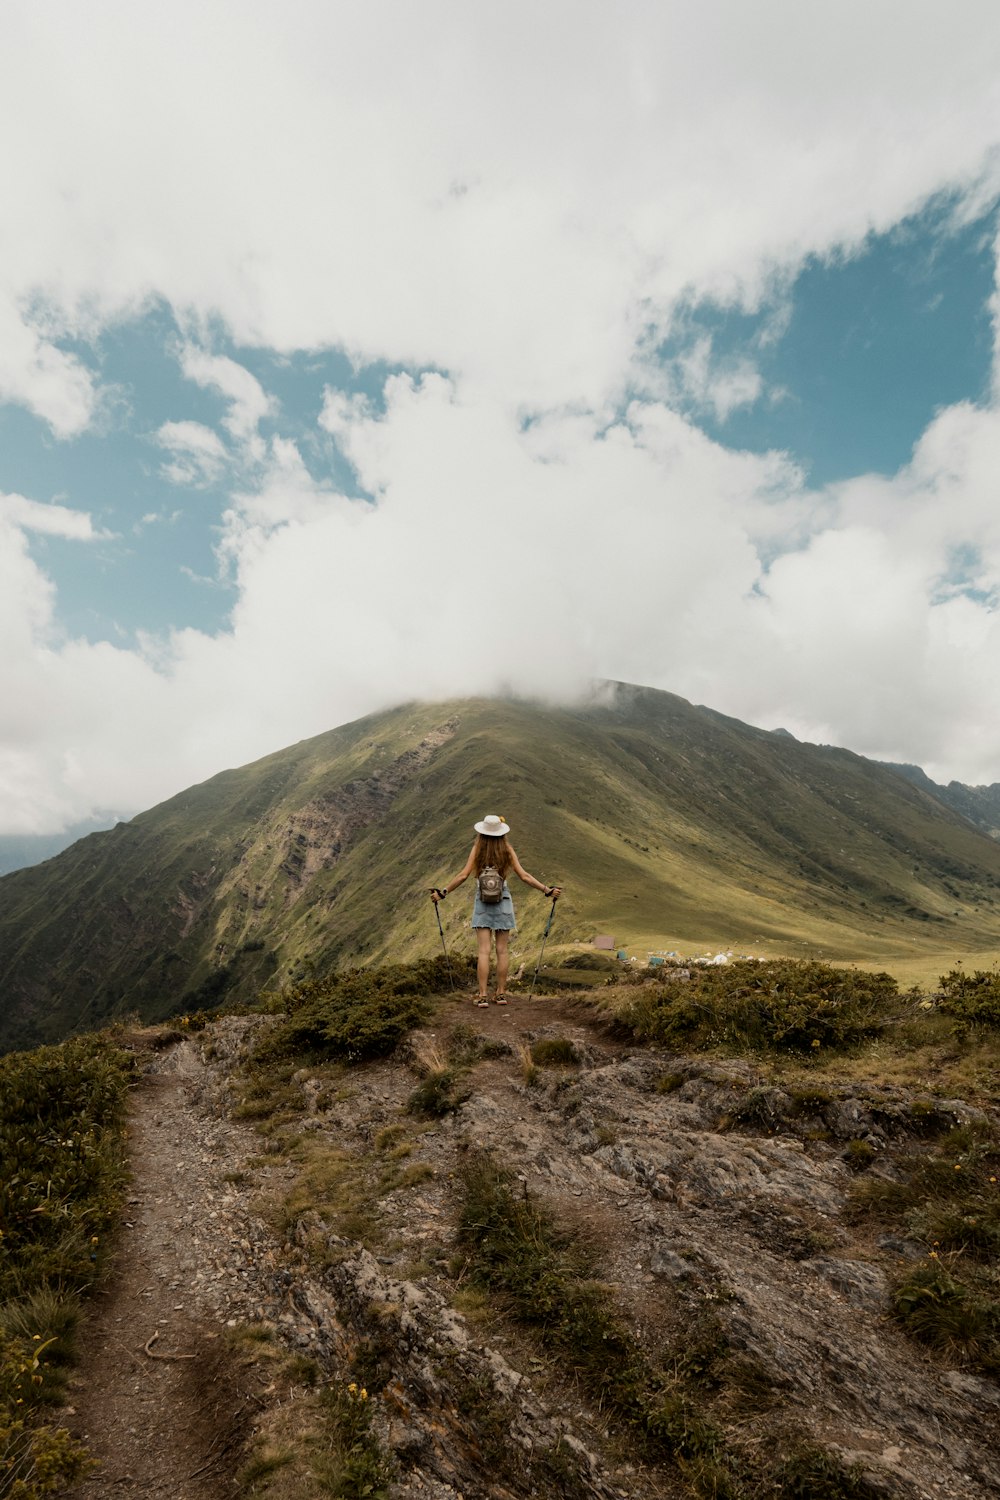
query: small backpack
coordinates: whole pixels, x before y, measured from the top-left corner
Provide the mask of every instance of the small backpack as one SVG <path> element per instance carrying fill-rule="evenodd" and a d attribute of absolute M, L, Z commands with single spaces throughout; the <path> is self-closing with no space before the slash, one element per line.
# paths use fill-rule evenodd
<path fill-rule="evenodd" d="M 485 904 L 495 904 L 501 902 L 503 895 L 503 880 L 498 870 L 492 866 L 486 866 L 478 877 L 478 883 L 480 900 Z"/>

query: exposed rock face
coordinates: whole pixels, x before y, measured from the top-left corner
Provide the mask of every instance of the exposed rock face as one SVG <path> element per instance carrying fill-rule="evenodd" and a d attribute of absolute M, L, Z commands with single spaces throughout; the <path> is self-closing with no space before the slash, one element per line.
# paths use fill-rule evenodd
<path fill-rule="evenodd" d="M 716 1063 L 620 1049 L 566 1002 L 514 1003 L 508 1011 L 468 1012 L 449 999 L 420 1045 L 446 1047 L 450 1028 L 471 1018 L 491 1046 L 465 1078 L 472 1094 L 453 1114 L 417 1128 L 405 1107 L 416 1080 L 405 1056 L 353 1070 L 335 1091 L 304 1067 L 290 1082 L 301 1105 L 293 1130 L 374 1178 L 384 1171 L 385 1132 L 406 1132 L 414 1178 L 372 1189 L 377 1228 L 370 1242 L 352 1238 L 321 1203 L 299 1212 L 284 1243 L 253 1205 L 256 1191 L 281 1191 L 293 1167 L 260 1169 L 259 1140 L 229 1114 L 240 1059 L 261 1020 L 222 1019 L 205 1032 L 201 1061 L 188 1043 L 165 1066 L 183 1070 L 194 1129 L 207 1161 L 238 1166 L 247 1179 L 192 1205 L 191 1215 L 207 1265 L 188 1270 L 217 1319 L 264 1323 L 290 1348 L 314 1358 L 330 1380 L 347 1380 L 363 1355 L 380 1363 L 375 1429 L 397 1467 L 393 1496 L 437 1500 L 556 1493 L 547 1464 L 571 1465 L 578 1493 L 610 1499 L 686 1493 L 676 1471 L 630 1467 L 608 1437 L 607 1420 L 529 1338 L 494 1314 L 485 1329 L 455 1307 L 466 1276 L 456 1250 L 457 1172 L 471 1150 L 494 1150 L 530 1196 L 589 1237 L 606 1297 L 652 1358 L 676 1357 L 708 1315 L 728 1358 L 754 1377 L 750 1405 L 726 1404 L 706 1385 L 704 1408 L 734 1452 L 766 1455 L 803 1438 L 864 1469 L 871 1494 L 908 1500 L 977 1500 L 1000 1491 L 1000 1461 L 993 1435 L 1000 1406 L 1000 1388 L 990 1379 L 923 1354 L 888 1315 L 891 1280 L 921 1244 L 859 1229 L 846 1211 L 853 1179 L 842 1154 L 861 1128 L 885 1142 L 876 1166 L 892 1172 L 893 1141 L 902 1130 L 908 1101 L 903 1091 L 846 1084 L 808 1106 L 825 1116 L 827 1140 L 810 1139 L 812 1117 L 779 1088 L 762 1101 L 761 1081 L 747 1062 Z M 544 1035 L 572 1039 L 581 1065 L 542 1071 L 540 1083 L 525 1083 L 512 1044 Z M 772 1126 L 733 1123 L 749 1096 Z M 484 1429 L 496 1447 L 485 1456 Z"/>
<path fill-rule="evenodd" d="M 452 719 L 422 739 L 417 747 L 400 755 L 387 767 L 368 776 L 354 780 L 309 802 L 291 816 L 276 840 L 277 862 L 286 880 L 285 903 L 291 906 L 301 892 L 320 871 L 332 868 L 363 831 L 386 817 L 399 793 L 427 766 L 433 754 L 453 736 L 457 728 L 457 720 Z"/>

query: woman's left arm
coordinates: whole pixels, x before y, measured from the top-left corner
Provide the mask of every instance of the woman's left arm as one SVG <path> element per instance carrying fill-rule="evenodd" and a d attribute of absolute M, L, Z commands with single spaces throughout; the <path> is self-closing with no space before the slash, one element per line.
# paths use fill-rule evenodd
<path fill-rule="evenodd" d="M 546 886 L 522 867 L 512 847 L 511 850 L 511 866 L 521 881 L 542 892 L 547 898 L 551 897 L 556 898 L 561 894 L 562 888 L 557 886 Z"/>

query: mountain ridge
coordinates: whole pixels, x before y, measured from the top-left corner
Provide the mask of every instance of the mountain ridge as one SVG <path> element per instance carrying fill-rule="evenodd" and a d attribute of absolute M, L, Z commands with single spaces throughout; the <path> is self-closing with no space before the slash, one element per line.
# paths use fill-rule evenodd
<path fill-rule="evenodd" d="M 894 771 L 964 817 L 991 837 L 1000 839 L 1000 783 L 973 786 L 953 780 L 945 785 L 933 781 L 921 767 L 905 763 L 884 762 Z"/>
<path fill-rule="evenodd" d="M 807 745 L 652 689 L 616 683 L 582 706 L 561 707 L 501 698 L 412 703 L 355 721 L 198 784 L 106 833 L 91 835 L 43 865 L 0 878 L 0 978 L 7 1003 L 0 1044 L 30 1044 L 132 1009 L 152 1020 L 344 963 L 431 954 L 440 939 L 422 892 L 457 872 L 466 856 L 474 818 L 498 809 L 514 820 L 513 840 L 528 870 L 566 885 L 556 941 L 588 942 L 596 931 L 610 931 L 634 950 L 709 944 L 864 958 L 891 949 L 996 945 L 1000 931 L 1000 846 L 898 773 L 845 750 Z M 525 890 L 518 895 L 520 961 L 539 939 L 546 906 Z M 464 951 L 471 944 L 463 892 L 444 907 L 448 945 Z"/>

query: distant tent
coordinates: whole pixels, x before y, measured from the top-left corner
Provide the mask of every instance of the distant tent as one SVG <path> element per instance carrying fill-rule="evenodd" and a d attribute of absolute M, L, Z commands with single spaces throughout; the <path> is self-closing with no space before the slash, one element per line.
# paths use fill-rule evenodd
<path fill-rule="evenodd" d="M 614 937 L 609 935 L 596 935 L 593 940 L 593 946 L 598 949 L 608 951 L 614 951 L 616 947 L 616 941 Z"/>

